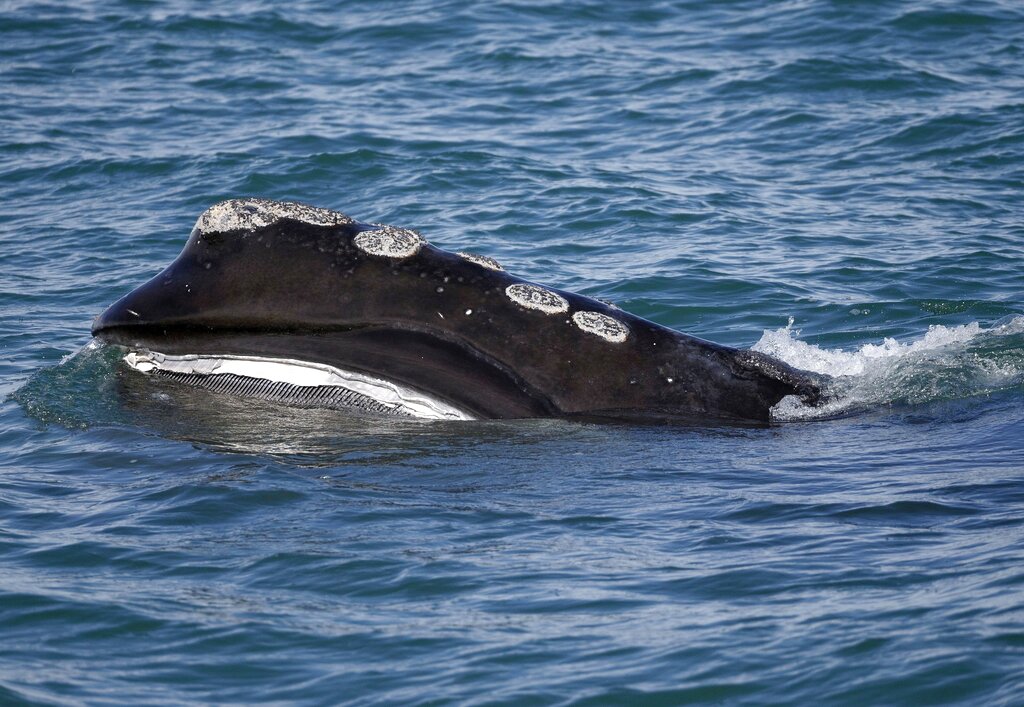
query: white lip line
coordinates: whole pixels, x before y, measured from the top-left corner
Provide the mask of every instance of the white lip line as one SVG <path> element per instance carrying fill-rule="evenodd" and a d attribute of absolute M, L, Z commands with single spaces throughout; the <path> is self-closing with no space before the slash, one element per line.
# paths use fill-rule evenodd
<path fill-rule="evenodd" d="M 230 374 L 287 383 L 302 387 L 331 386 L 346 388 L 419 418 L 445 420 L 474 420 L 475 416 L 436 398 L 394 382 L 324 364 L 299 360 L 236 355 L 168 355 L 146 350 L 132 350 L 123 358 L 124 362 L 133 369 L 147 374 L 155 370 L 189 374 L 207 375 Z"/>

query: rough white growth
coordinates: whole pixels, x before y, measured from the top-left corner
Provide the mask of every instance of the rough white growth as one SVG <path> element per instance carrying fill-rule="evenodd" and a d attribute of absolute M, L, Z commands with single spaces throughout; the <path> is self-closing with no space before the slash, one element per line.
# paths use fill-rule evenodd
<path fill-rule="evenodd" d="M 507 287 L 505 291 L 507 296 L 514 302 L 526 308 L 540 311 L 549 314 L 555 314 L 566 312 L 569 307 L 568 302 L 561 296 L 549 290 L 535 285 L 525 284 L 514 284 Z"/>
<path fill-rule="evenodd" d="M 335 386 L 348 389 L 412 416 L 427 419 L 462 420 L 474 419 L 473 415 L 434 397 L 395 382 L 323 364 L 291 359 L 264 358 L 247 356 L 167 355 L 146 350 L 129 352 L 123 359 L 128 366 L 140 372 L 167 371 L 186 374 L 211 375 L 229 374 L 291 384 L 304 387 Z"/>
<path fill-rule="evenodd" d="M 465 252 L 458 252 L 457 255 L 468 261 L 489 269 L 497 271 L 503 271 L 503 267 L 494 259 L 487 256 Z"/>
<path fill-rule="evenodd" d="M 376 230 L 364 231 L 356 235 L 353 242 L 361 250 L 372 255 L 399 259 L 409 257 L 416 254 L 424 243 L 422 237 L 414 231 L 387 225 L 382 225 Z"/>
<path fill-rule="evenodd" d="M 608 341 L 616 343 L 622 343 L 628 338 L 629 330 L 625 325 L 612 317 L 603 313 L 588 311 L 578 311 L 573 314 L 572 318 L 574 322 L 581 330 L 598 336 Z"/>
<path fill-rule="evenodd" d="M 199 217 L 194 228 L 201 233 L 240 230 L 253 230 L 267 226 L 281 219 L 288 218 L 315 225 L 326 226 L 355 223 L 352 219 L 343 213 L 331 210 L 294 202 L 287 202 L 258 198 L 242 198 L 224 201 L 210 207 Z"/>

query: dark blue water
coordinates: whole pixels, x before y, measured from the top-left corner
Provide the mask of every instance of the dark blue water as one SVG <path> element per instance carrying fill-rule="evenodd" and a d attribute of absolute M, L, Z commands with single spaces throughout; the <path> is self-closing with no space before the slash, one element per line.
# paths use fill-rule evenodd
<path fill-rule="evenodd" d="M 472 703 L 1021 704 L 1024 693 L 1024 11 L 1016 2 L 313 3 L 158 3 L 0 3 L 0 703 Z M 782 405 L 771 428 L 670 428 L 541 421 L 455 423 L 389 422 L 277 406 L 134 379 L 115 350 L 88 346 L 91 318 L 175 257 L 200 211 L 219 200 L 244 194 L 299 200 L 422 231 L 437 246 L 487 253 L 528 279 L 612 300 L 639 315 L 719 342 L 769 351 L 798 366 L 839 375 L 841 395 L 825 412 Z"/>

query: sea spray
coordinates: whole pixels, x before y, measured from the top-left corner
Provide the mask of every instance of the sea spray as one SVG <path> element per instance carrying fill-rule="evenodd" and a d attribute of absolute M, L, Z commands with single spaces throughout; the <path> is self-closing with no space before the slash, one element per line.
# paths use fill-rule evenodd
<path fill-rule="evenodd" d="M 890 404 L 918 404 L 985 394 L 1024 383 L 1024 316 L 1014 315 L 1001 319 L 987 328 L 976 322 L 956 326 L 932 325 L 921 338 L 905 342 L 886 337 L 880 344 L 867 343 L 852 351 L 825 348 L 799 340 L 800 331 L 793 328 L 794 319 L 790 318 L 786 327 L 764 333 L 753 349 L 776 357 L 795 367 L 834 377 L 828 387 L 830 401 L 817 407 L 806 406 L 796 397 L 786 397 L 771 411 L 775 420 L 796 420 L 833 417 Z"/>

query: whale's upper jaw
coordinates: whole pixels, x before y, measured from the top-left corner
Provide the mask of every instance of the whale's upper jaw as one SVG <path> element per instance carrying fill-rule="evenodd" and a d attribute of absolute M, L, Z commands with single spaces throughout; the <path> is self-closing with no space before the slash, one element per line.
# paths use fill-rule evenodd
<path fill-rule="evenodd" d="M 111 342 L 173 354 L 218 354 L 298 358 L 390 377 L 458 404 L 480 417 L 526 417 L 585 414 L 611 410 L 628 411 L 622 416 L 768 421 L 770 408 L 789 394 L 815 398 L 819 385 L 812 377 L 770 357 L 721 346 L 681 334 L 591 298 L 530 283 L 506 272 L 493 259 L 442 251 L 408 229 L 357 222 L 340 212 L 260 199 L 239 199 L 212 206 L 199 218 L 181 254 L 162 272 L 109 307 L 93 324 L 94 335 Z"/>
<path fill-rule="evenodd" d="M 297 307 L 287 308 L 288 300 L 329 294 L 315 291 L 309 282 L 304 283 L 300 264 L 274 261 L 280 250 L 303 240 L 323 251 L 334 248 L 359 232 L 373 227 L 358 222 L 340 212 L 299 203 L 256 198 L 230 199 L 211 206 L 199 216 L 181 253 L 166 269 L 114 303 L 95 319 L 92 326 L 93 335 L 109 334 L 114 329 L 185 327 L 214 329 L 241 325 L 257 328 L 287 327 L 303 321 Z"/>

